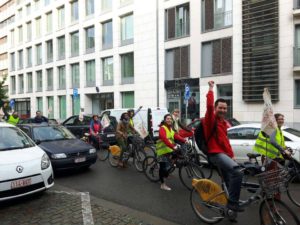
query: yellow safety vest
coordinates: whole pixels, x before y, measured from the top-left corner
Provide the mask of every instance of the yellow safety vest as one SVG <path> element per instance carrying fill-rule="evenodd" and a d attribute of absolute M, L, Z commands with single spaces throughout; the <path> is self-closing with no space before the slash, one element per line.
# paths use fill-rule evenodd
<path fill-rule="evenodd" d="M 166 145 L 163 141 L 159 139 L 156 144 L 156 152 L 157 156 L 159 156 L 173 152 L 173 150 Z M 170 131 L 165 125 L 161 126 L 164 128 L 168 139 L 173 144 L 175 143 L 174 138 L 175 133 L 172 128 Z"/>
<path fill-rule="evenodd" d="M 134 123 L 132 118 L 129 119 L 129 124 L 133 127 L 134 127 Z"/>
<path fill-rule="evenodd" d="M 254 147 L 253 150 L 267 157 L 272 159 L 277 158 L 283 158 L 283 157 L 280 152 L 276 147 L 271 144 L 270 139 L 269 137 L 265 137 L 262 133 L 262 130 L 259 134 Z M 278 144 L 284 149 L 286 148 L 285 144 L 284 137 L 281 130 L 278 127 L 276 130 L 276 134 L 275 139 Z"/>
<path fill-rule="evenodd" d="M 19 117 L 15 118 L 14 117 L 10 115 L 7 121 L 7 123 L 11 124 L 15 126 L 17 125 L 19 121 Z"/>

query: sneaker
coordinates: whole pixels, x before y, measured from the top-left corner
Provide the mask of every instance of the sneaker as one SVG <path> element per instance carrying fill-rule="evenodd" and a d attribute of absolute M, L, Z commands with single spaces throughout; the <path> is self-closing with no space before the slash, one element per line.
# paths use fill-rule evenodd
<path fill-rule="evenodd" d="M 171 188 L 169 187 L 164 183 L 163 184 L 162 183 L 160 187 L 162 190 L 171 191 Z"/>

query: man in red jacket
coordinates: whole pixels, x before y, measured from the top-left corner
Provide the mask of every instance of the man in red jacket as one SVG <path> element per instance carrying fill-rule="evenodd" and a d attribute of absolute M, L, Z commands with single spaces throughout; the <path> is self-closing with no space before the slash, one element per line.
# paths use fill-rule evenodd
<path fill-rule="evenodd" d="M 207 144 L 208 150 L 208 154 L 210 162 L 219 168 L 221 171 L 227 186 L 229 194 L 229 198 L 227 206 L 231 210 L 239 212 L 244 211 L 239 205 L 239 201 L 242 179 L 243 175 L 240 171 L 239 165 L 235 161 L 233 152 L 227 136 L 227 124 L 225 120 L 225 116 L 227 112 L 227 102 L 223 99 L 217 99 L 214 104 L 214 95 L 213 91 L 214 85 L 214 81 L 209 81 L 209 90 L 207 96 L 207 110 L 205 116 L 203 125 L 204 129 L 204 134 L 207 140 L 209 139 Z"/>

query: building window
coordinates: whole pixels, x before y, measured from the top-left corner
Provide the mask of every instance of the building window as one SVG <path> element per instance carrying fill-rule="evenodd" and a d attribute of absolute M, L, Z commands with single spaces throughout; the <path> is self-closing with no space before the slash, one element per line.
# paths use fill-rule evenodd
<path fill-rule="evenodd" d="M 11 67 L 11 71 L 14 71 L 15 69 L 15 53 L 11 53 L 10 56 Z"/>
<path fill-rule="evenodd" d="M 295 108 L 300 108 L 300 80 L 295 80 L 295 89 L 294 87 L 295 93 Z"/>
<path fill-rule="evenodd" d="M 32 47 L 30 47 L 26 49 L 27 51 L 27 67 L 31 67 L 32 65 Z"/>
<path fill-rule="evenodd" d="M 59 90 L 66 89 L 66 77 L 65 70 L 65 66 L 62 66 L 58 67 L 58 88 Z"/>
<path fill-rule="evenodd" d="M 78 32 L 71 33 L 71 54 L 72 58 L 74 56 L 78 56 L 79 54 L 79 32 L 77 31 Z"/>
<path fill-rule="evenodd" d="M 77 21 L 79 18 L 78 3 L 78 1 L 72 1 L 71 4 L 71 22 Z"/>
<path fill-rule="evenodd" d="M 49 119 L 53 119 L 54 117 L 54 97 L 50 96 L 48 98 L 47 96 L 48 110 L 47 108 L 48 113 L 48 117 Z"/>
<path fill-rule="evenodd" d="M 65 59 L 65 36 L 60 36 L 62 37 L 58 37 L 57 40 L 58 53 L 57 57 L 59 60 L 64 59 Z"/>
<path fill-rule="evenodd" d="M 121 74 L 122 78 L 121 80 L 122 84 L 129 84 L 134 83 L 134 54 L 132 53 L 129 53 L 121 55 Z"/>
<path fill-rule="evenodd" d="M 50 40 L 46 42 L 47 58 L 47 62 L 52 62 L 53 60 L 53 42 L 54 41 Z"/>
<path fill-rule="evenodd" d="M 16 92 L 16 80 L 15 76 L 11 76 L 11 94 L 15 94 Z"/>
<path fill-rule="evenodd" d="M 189 46 L 178 47 L 180 48 L 171 49 L 166 51 L 166 66 L 165 70 L 166 74 L 165 80 L 172 80 L 180 78 L 185 78 L 190 77 L 190 55 Z"/>
<path fill-rule="evenodd" d="M 19 93 L 20 94 L 24 93 L 24 79 L 23 74 L 18 76 L 19 80 L 18 82 L 19 86 L 19 91 L 18 89 Z"/>
<path fill-rule="evenodd" d="M 48 91 L 52 91 L 53 89 L 53 69 L 51 68 L 52 69 L 48 69 L 46 70 L 47 74 L 47 89 Z"/>
<path fill-rule="evenodd" d="M 104 11 L 110 11 L 112 8 L 112 0 L 102 0 L 101 3 L 101 9 L 102 13 Z"/>
<path fill-rule="evenodd" d="M 75 97 L 73 95 L 72 98 L 72 111 L 73 115 L 79 115 L 80 111 L 80 97 L 79 95 Z"/>
<path fill-rule="evenodd" d="M 37 91 L 39 92 L 43 91 L 43 80 L 42 71 L 37 71 L 36 74 L 36 81 Z"/>
<path fill-rule="evenodd" d="M 37 102 L 37 111 L 41 111 L 39 112 L 43 113 L 43 98 L 42 97 L 38 97 L 36 98 Z"/>
<path fill-rule="evenodd" d="M 103 74 L 103 85 L 113 85 L 113 57 L 102 58 L 102 62 L 103 68 L 102 66 Z"/>
<path fill-rule="evenodd" d="M 40 8 L 40 0 L 34 0 L 35 2 L 35 11 L 38 11 Z"/>
<path fill-rule="evenodd" d="M 222 74 L 227 74 L 232 72 L 232 43 L 231 38 L 223 38 L 225 39 L 220 39 L 209 42 L 202 43 L 202 67 L 201 65 L 202 71 L 202 76 L 208 76 Z"/>
<path fill-rule="evenodd" d="M 61 96 L 57 97 L 59 98 L 59 118 L 62 119 L 66 119 L 66 96 Z"/>
<path fill-rule="evenodd" d="M 33 23 L 29 22 L 27 24 L 27 41 L 31 41 L 32 39 L 32 24 Z"/>
<path fill-rule="evenodd" d="M 232 25 L 232 0 L 202 0 L 202 31 L 206 31 L 223 28 L 223 27 L 227 27 Z"/>
<path fill-rule="evenodd" d="M 31 13 L 31 4 L 30 3 L 26 5 L 26 13 L 28 17 Z"/>
<path fill-rule="evenodd" d="M 131 92 L 123 92 L 121 93 L 122 97 L 122 108 L 134 108 L 134 93 L 133 91 Z"/>
<path fill-rule="evenodd" d="M 94 14 L 94 0 L 85 0 L 86 5 L 85 3 L 86 9 L 86 16 L 88 16 Z"/>
<path fill-rule="evenodd" d="M 50 4 L 50 0 L 44 0 L 44 5 L 46 6 Z"/>
<path fill-rule="evenodd" d="M 23 67 L 23 50 L 19 50 L 18 53 L 18 69 L 22 69 Z"/>
<path fill-rule="evenodd" d="M 94 27 L 88 27 L 90 28 L 85 28 L 86 46 L 86 52 L 88 53 L 90 52 L 94 52 L 95 44 L 95 38 Z"/>
<path fill-rule="evenodd" d="M 128 15 L 121 18 L 121 44 L 123 45 L 132 44 L 134 39 L 133 19 L 133 14 L 129 15 Z"/>
<path fill-rule="evenodd" d="M 40 17 L 36 19 L 36 38 L 42 37 L 41 36 L 41 17 Z"/>
<path fill-rule="evenodd" d="M 189 4 L 185 4 L 185 5 L 178 6 L 173 8 L 167 9 L 165 13 L 165 22 L 166 26 L 165 33 L 166 40 L 171 39 L 183 37 L 185 37 L 189 35 L 190 18 L 189 13 Z"/>
<path fill-rule="evenodd" d="M 80 82 L 79 67 L 79 63 L 75 63 L 77 64 L 72 64 L 71 67 L 71 74 L 72 84 L 72 88 L 79 88 L 80 86 Z"/>
<path fill-rule="evenodd" d="M 27 73 L 27 91 L 28 93 L 32 93 L 33 88 L 33 84 L 32 73 L 30 72 L 31 73 Z"/>
<path fill-rule="evenodd" d="M 53 32 L 52 31 L 52 12 L 48 13 L 46 15 L 46 20 L 47 24 L 46 25 L 46 29 L 47 33 Z"/>
<path fill-rule="evenodd" d="M 20 26 L 18 28 L 18 43 L 22 43 L 23 39 L 23 28 L 24 27 Z"/>
<path fill-rule="evenodd" d="M 21 7 L 18 11 L 18 19 L 21 20 L 22 18 L 22 13 L 23 15 L 22 10 L 22 9 Z"/>
<path fill-rule="evenodd" d="M 36 44 L 36 65 L 41 65 L 42 63 L 42 44 L 38 44 L 37 46 Z"/>
<path fill-rule="evenodd" d="M 15 43 L 15 35 L 14 30 L 11 30 L 10 33 L 10 41 L 11 47 L 14 47 Z"/>
<path fill-rule="evenodd" d="M 57 9 L 58 11 L 58 29 L 63 28 L 65 24 L 65 9 L 63 5 L 62 7 L 61 7 Z"/>
<path fill-rule="evenodd" d="M 132 0 L 120 0 L 120 4 L 121 6 L 132 2 Z"/>
<path fill-rule="evenodd" d="M 300 66 L 300 25 L 296 25 L 295 28 L 295 32 L 294 49 L 294 66 Z"/>
<path fill-rule="evenodd" d="M 107 21 L 109 22 L 102 23 L 102 48 L 105 49 L 112 48 L 113 46 L 113 34 L 112 25 L 112 21 Z"/>
<path fill-rule="evenodd" d="M 90 60 L 92 61 L 87 61 L 85 62 L 86 76 L 86 85 L 87 87 L 91 87 L 95 86 L 95 60 Z"/>

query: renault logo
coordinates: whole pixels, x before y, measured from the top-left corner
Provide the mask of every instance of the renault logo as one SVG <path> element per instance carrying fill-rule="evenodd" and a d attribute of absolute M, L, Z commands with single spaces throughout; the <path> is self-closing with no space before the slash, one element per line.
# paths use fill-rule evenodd
<path fill-rule="evenodd" d="M 24 168 L 22 166 L 18 166 L 17 165 L 16 170 L 18 173 L 22 173 Z"/>

